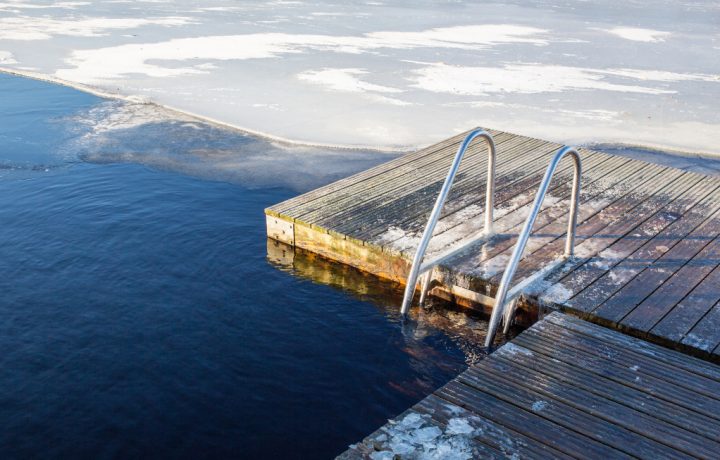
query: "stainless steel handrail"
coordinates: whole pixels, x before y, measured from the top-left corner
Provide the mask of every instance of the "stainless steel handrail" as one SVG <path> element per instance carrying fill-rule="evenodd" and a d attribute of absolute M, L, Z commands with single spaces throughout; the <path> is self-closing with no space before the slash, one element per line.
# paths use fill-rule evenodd
<path fill-rule="evenodd" d="M 495 304 L 492 313 L 485 342 L 486 347 L 491 347 L 499 324 L 500 318 L 505 316 L 507 325 L 511 316 L 505 315 L 506 299 L 510 285 L 515 273 L 546 194 L 553 175 L 559 163 L 565 155 L 570 154 L 574 161 L 574 169 L 573 186 L 570 206 L 566 241 L 563 259 L 568 259 L 574 255 L 574 245 L 580 189 L 580 181 L 582 169 L 580 156 L 575 148 L 569 147 L 562 147 L 553 157 L 542 180 L 529 214 L 520 233 L 511 257 L 504 272 L 497 292 Z M 516 303 L 516 298 L 510 300 L 510 313 Z"/>
<path fill-rule="evenodd" d="M 488 145 L 488 162 L 485 212 L 484 235 L 488 237 L 492 236 L 493 228 L 494 192 L 495 184 L 495 166 L 496 158 L 495 145 L 491 135 L 482 129 L 476 129 L 467 135 L 457 152 L 442 187 L 431 213 L 414 257 L 410 272 L 407 279 L 401 311 L 402 316 L 406 315 L 412 301 L 426 250 L 453 182 L 466 151 L 473 140 L 478 137 L 484 138 Z M 425 289 L 429 284 L 429 271 L 423 285 Z M 428 270 L 433 267 L 423 267 Z"/>

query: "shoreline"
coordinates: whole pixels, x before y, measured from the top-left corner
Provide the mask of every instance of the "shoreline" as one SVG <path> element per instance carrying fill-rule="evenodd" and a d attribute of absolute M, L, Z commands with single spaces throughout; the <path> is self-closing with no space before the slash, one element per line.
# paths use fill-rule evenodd
<path fill-rule="evenodd" d="M 9 75 L 37 80 L 70 88 L 102 98 L 160 107 L 166 110 L 210 124 L 220 127 L 237 131 L 272 142 L 288 146 L 315 147 L 339 150 L 360 151 L 371 151 L 381 153 L 404 153 L 423 147 L 419 145 L 413 146 L 389 147 L 362 145 L 348 145 L 310 142 L 294 140 L 270 134 L 265 132 L 236 125 L 213 118 L 164 104 L 158 103 L 140 96 L 130 96 L 112 92 L 84 84 L 65 80 L 45 74 L 37 72 L 0 67 L 0 72 Z"/>
<path fill-rule="evenodd" d="M 240 132 L 286 146 L 312 147 L 352 151 L 369 151 L 381 153 L 405 153 L 426 147 L 420 144 L 396 147 L 371 145 L 349 145 L 312 142 L 295 140 L 226 122 L 190 111 L 180 109 L 170 105 L 161 104 L 140 96 L 131 96 L 112 92 L 81 83 L 72 82 L 42 73 L 0 66 L 0 73 L 27 78 L 68 87 L 80 91 L 102 98 L 155 106 L 220 127 Z M 700 159 L 714 161 L 720 161 L 720 152 L 682 150 L 677 148 L 661 144 L 637 144 L 619 140 L 597 139 L 573 142 L 558 141 L 566 145 L 573 145 L 592 149 L 599 145 L 617 148 L 640 149 L 667 155 L 691 159 Z"/>

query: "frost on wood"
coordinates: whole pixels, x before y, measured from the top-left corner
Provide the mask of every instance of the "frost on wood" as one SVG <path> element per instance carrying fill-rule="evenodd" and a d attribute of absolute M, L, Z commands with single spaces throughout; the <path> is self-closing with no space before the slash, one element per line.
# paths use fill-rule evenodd
<path fill-rule="evenodd" d="M 533 356 L 533 352 L 523 347 L 518 346 L 511 342 L 508 342 L 498 349 L 495 353 L 499 355 L 507 355 L 514 356 L 518 354 L 528 356 Z"/>
<path fill-rule="evenodd" d="M 539 401 L 535 401 L 532 405 L 532 410 L 535 412 L 540 412 L 547 408 L 548 404 L 546 401 L 542 400 L 537 400 Z"/>
<path fill-rule="evenodd" d="M 482 433 L 482 429 L 473 416 L 465 417 L 456 414 L 450 418 L 445 426 L 441 426 L 433 421 L 430 415 L 411 412 L 398 420 L 392 421 L 363 443 L 372 450 L 368 456 L 374 460 L 390 460 L 398 458 L 406 459 L 429 460 L 433 459 L 464 460 L 478 457 L 478 452 L 473 448 L 474 442 L 473 437 Z"/>

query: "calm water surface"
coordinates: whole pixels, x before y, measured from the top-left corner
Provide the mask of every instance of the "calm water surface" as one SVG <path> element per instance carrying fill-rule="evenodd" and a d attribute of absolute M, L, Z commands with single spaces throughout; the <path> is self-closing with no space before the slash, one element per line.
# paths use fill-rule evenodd
<path fill-rule="evenodd" d="M 4 458 L 120 458 L 145 457 L 222 458 L 326 458 L 337 454 L 459 372 L 478 354 L 484 323 L 460 314 L 429 314 L 403 327 L 397 318 L 400 290 L 364 274 L 301 254 L 289 256 L 266 242 L 263 208 L 351 171 L 384 160 L 362 152 L 343 163 L 337 153 L 308 152 L 318 158 L 329 158 L 327 175 L 317 173 L 306 181 L 285 182 L 277 166 L 282 150 L 245 136 L 189 121 L 158 120 L 124 112 L 123 106 L 56 85 L 0 75 L 0 378 L 0 454 Z"/>

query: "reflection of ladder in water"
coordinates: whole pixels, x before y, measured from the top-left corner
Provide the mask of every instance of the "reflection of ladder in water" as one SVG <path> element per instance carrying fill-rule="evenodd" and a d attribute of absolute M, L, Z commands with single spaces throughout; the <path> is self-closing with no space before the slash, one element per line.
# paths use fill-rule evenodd
<path fill-rule="evenodd" d="M 490 134 L 480 129 L 471 132 L 465 139 L 458 150 L 433 208 L 419 244 L 407 279 L 401 312 L 405 316 L 411 304 L 419 276 L 423 275 L 420 300 L 420 304 L 423 304 L 430 285 L 432 269 L 439 264 L 457 254 L 472 244 L 489 241 L 493 235 L 494 189 L 495 181 L 495 146 Z M 531 210 L 523 226 L 499 285 L 485 343 L 486 348 L 491 346 L 501 319 L 504 324 L 504 332 L 507 333 L 518 301 L 523 291 L 535 282 L 544 278 L 557 269 L 574 254 L 574 243 L 580 190 L 581 162 L 578 152 L 572 147 L 562 147 L 553 157 L 546 171 L 532 205 Z M 483 137 L 488 145 L 488 165 L 484 232 L 478 237 L 428 262 L 423 262 L 427 248 L 462 159 L 470 143 L 477 137 Z M 569 154 L 574 161 L 574 174 L 566 241 L 564 254 L 555 261 L 523 280 L 510 290 L 510 284 L 518 266 L 552 178 L 561 159 Z"/>

